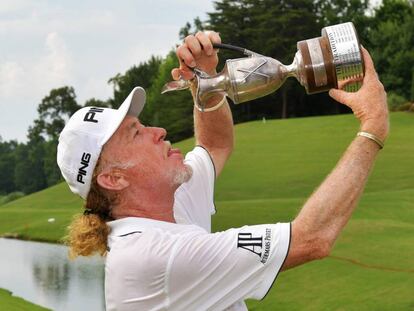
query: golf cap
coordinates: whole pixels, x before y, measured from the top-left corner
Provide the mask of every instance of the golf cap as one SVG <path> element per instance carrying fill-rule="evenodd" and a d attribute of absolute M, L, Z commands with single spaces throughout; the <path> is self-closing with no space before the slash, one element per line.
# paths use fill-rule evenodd
<path fill-rule="evenodd" d="M 110 138 L 121 124 L 126 115 L 138 117 L 144 106 L 146 97 L 145 90 L 140 87 L 135 87 L 126 99 L 118 109 L 95 107 L 84 107 L 73 114 L 60 134 L 57 150 L 57 163 L 65 180 L 73 193 L 78 194 L 84 199 L 86 199 L 90 189 L 93 173 L 101 152 L 103 146 Z"/>

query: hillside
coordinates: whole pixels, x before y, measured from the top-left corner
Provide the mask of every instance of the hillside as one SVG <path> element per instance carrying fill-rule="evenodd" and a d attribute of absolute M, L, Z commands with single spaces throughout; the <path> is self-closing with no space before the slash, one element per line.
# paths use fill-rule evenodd
<path fill-rule="evenodd" d="M 409 310 L 414 308 L 414 186 L 414 169 L 413 165 L 414 143 L 414 114 L 392 113 L 391 118 L 391 134 L 379 156 L 360 204 L 336 245 L 330 258 L 282 273 L 265 300 L 261 302 L 250 302 L 250 310 L 306 310 Z M 251 122 L 236 126 L 236 150 L 217 183 L 215 200 L 218 213 L 213 220 L 214 231 L 242 225 L 292 220 L 305 200 L 333 167 L 358 130 L 358 122 L 350 115 Z M 55 241 L 60 239 L 73 214 L 81 211 L 82 201 L 70 193 L 65 183 L 50 188 L 15 201 L 0 207 L 0 235 L 6 233 L 32 239 Z M 176 144 L 184 151 L 189 150 L 193 143 L 192 139 Z M 55 222 L 49 223 L 48 218 L 55 218 Z"/>

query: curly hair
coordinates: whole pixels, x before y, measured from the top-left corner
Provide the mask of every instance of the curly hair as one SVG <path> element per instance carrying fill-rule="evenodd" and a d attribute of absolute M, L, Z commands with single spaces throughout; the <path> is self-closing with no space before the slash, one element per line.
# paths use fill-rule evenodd
<path fill-rule="evenodd" d="M 84 205 L 85 212 L 82 214 L 75 215 L 68 229 L 68 234 L 65 238 L 65 244 L 69 246 L 69 257 L 73 259 L 79 256 L 88 256 L 98 254 L 105 257 L 107 250 L 107 239 L 110 232 L 110 228 L 105 222 L 113 219 L 110 212 L 111 208 L 116 202 L 116 194 L 107 191 L 101 188 L 97 182 L 97 175 L 99 164 L 98 160 L 93 178 L 91 183 L 91 187 Z"/>

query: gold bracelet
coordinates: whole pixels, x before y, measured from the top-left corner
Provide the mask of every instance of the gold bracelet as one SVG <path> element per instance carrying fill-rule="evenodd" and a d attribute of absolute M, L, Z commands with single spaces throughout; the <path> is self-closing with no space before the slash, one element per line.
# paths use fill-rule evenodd
<path fill-rule="evenodd" d="M 372 140 L 379 145 L 380 149 L 383 149 L 384 145 L 384 142 L 379 138 L 375 135 L 367 132 L 361 131 L 357 133 L 357 136 L 362 136 Z"/>

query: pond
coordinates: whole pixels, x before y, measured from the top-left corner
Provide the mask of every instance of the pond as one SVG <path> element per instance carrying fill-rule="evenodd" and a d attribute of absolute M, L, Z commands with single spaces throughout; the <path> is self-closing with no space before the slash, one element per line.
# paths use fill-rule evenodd
<path fill-rule="evenodd" d="M 66 246 L 46 243 L 24 241 L 0 238 L 0 288 L 7 289 L 15 295 L 42 306 L 55 310 L 104 310 L 104 261 L 101 257 L 81 258 L 74 260 L 68 260 L 68 250 Z"/>

